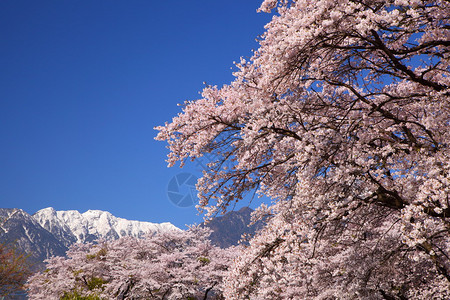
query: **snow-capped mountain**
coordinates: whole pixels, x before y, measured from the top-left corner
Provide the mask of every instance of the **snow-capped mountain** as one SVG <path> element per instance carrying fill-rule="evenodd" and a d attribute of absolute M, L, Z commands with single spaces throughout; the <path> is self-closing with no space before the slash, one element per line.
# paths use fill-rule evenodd
<path fill-rule="evenodd" d="M 152 234 L 174 230 L 182 230 L 169 223 L 154 223 L 129 220 L 117 217 L 106 211 L 91 210 L 81 213 L 75 210 L 57 211 L 52 207 L 42 209 L 31 215 L 20 209 L 15 209 L 0 208 L 0 243 L 10 244 L 30 255 L 30 259 L 40 267 L 43 260 L 52 256 L 64 256 L 66 251 L 75 242 L 93 242 L 99 239 L 111 240 L 126 236 L 140 237 L 147 233 Z M 261 227 L 261 223 L 249 227 L 251 208 L 244 208 L 238 211 L 228 213 L 223 216 L 215 218 L 203 226 L 210 227 L 213 231 L 210 238 L 214 244 L 223 247 L 237 244 L 243 233 L 252 234 Z"/>
<path fill-rule="evenodd" d="M 100 239 L 104 239 L 111 240 L 126 236 L 140 237 L 148 233 L 152 234 L 162 232 L 173 230 L 180 230 L 172 224 L 167 222 L 159 224 L 155 223 L 129 220 L 117 217 L 106 211 L 96 210 L 91 210 L 81 213 L 75 210 L 61 211 L 57 211 L 53 208 L 49 207 L 36 212 L 33 217 L 39 224 L 68 245 L 74 242 L 89 242 Z"/>
<path fill-rule="evenodd" d="M 110 240 L 126 236 L 140 237 L 146 233 L 153 234 L 173 230 L 182 230 L 169 223 L 161 223 L 161 224 L 146 222 L 132 221 L 116 217 L 109 212 L 97 210 L 90 210 L 84 213 L 81 213 L 75 210 L 63 211 L 57 211 L 51 207 L 40 210 L 33 215 L 31 215 L 21 209 L 13 208 L 0 208 L 0 242 L 12 246 L 28 255 L 31 263 L 38 269 L 44 266 L 42 262 L 47 258 L 54 256 L 64 256 L 69 246 L 76 242 L 93 242 L 99 239 L 105 239 Z"/>
<path fill-rule="evenodd" d="M 17 248 L 30 255 L 29 259 L 33 264 L 38 263 L 51 256 L 64 256 L 67 249 L 66 246 L 59 241 L 55 236 L 41 226 L 31 215 L 20 209 L 16 209 L 0 208 L 0 243 L 9 244 L 13 245 Z"/>

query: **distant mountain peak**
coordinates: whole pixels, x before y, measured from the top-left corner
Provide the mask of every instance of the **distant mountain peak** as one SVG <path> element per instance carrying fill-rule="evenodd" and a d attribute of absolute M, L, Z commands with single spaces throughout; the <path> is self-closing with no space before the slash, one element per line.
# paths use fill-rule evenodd
<path fill-rule="evenodd" d="M 0 208 L 0 243 L 4 243 L 13 245 L 26 253 L 31 255 L 30 259 L 34 262 L 38 263 L 37 267 L 42 266 L 43 260 L 52 256 L 64 256 L 69 246 L 77 242 L 94 242 L 100 239 L 111 240 L 126 236 L 140 237 L 147 233 L 151 234 L 175 230 L 182 230 L 169 223 L 161 223 L 161 224 L 128 220 L 116 217 L 109 212 L 98 210 L 89 210 L 83 213 L 76 210 L 58 211 L 51 207 L 47 207 L 38 211 L 34 215 L 30 215 L 21 209 L 15 208 Z"/>
<path fill-rule="evenodd" d="M 32 256 L 29 258 L 34 262 L 41 262 L 45 259 L 53 255 L 64 255 L 67 248 L 55 236 L 45 229 L 30 215 L 21 209 L 0 209 L 0 243 L 10 244 Z"/>
<path fill-rule="evenodd" d="M 126 236 L 140 237 L 147 233 L 155 233 L 173 230 L 181 230 L 170 223 L 157 223 L 129 220 L 117 217 L 106 211 L 98 210 L 89 210 L 83 213 L 76 210 L 58 211 L 50 207 L 38 211 L 33 216 L 40 224 L 40 225 L 54 234 L 60 236 L 64 236 L 64 240 L 70 240 L 74 239 L 77 242 L 91 242 L 98 239 L 104 239 L 111 240 Z"/>
<path fill-rule="evenodd" d="M 249 207 L 243 207 L 236 211 L 230 211 L 223 215 L 214 218 L 203 224 L 203 226 L 209 227 L 212 231 L 210 238 L 213 244 L 223 248 L 238 244 L 241 240 L 243 235 L 253 235 L 262 228 L 263 224 L 260 220 L 253 225 L 249 225 L 251 222 L 251 214 L 254 210 Z"/>

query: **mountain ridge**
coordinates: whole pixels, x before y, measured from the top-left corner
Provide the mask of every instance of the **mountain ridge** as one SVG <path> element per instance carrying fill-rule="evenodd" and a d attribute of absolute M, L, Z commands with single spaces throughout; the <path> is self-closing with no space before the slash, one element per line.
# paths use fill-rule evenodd
<path fill-rule="evenodd" d="M 248 242 L 242 239 L 242 235 L 252 236 L 263 227 L 263 222 L 259 221 L 252 225 L 251 226 L 251 214 L 254 210 L 248 207 L 247 207 L 243 207 L 235 211 L 230 211 L 221 216 L 216 217 L 201 225 L 211 229 L 212 231 L 210 238 L 211 242 L 215 245 L 224 248 L 242 243 L 246 244 Z"/>
<path fill-rule="evenodd" d="M 112 215 L 110 212 L 99 210 L 89 210 L 83 213 L 76 210 L 58 211 L 51 207 L 38 210 L 33 216 L 40 224 L 43 227 L 55 235 L 67 240 L 84 243 L 85 242 L 92 242 L 98 239 L 102 239 L 111 240 L 126 236 L 141 237 L 148 232 L 153 234 L 170 230 L 181 230 L 169 222 L 160 223 L 156 223 L 141 221 L 129 220 Z"/>
<path fill-rule="evenodd" d="M 111 240 L 126 236 L 140 237 L 148 233 L 153 234 L 170 230 L 181 230 L 169 222 L 157 223 L 129 220 L 117 217 L 106 211 L 92 210 L 82 213 L 75 210 L 65 211 L 56 211 L 52 206 L 41 210 L 31 215 L 19 208 L 0 208 L 0 242 L 11 246 L 29 255 L 29 260 L 38 269 L 43 266 L 43 261 L 52 256 L 64 256 L 69 247 L 76 242 L 94 242 L 101 239 Z"/>
<path fill-rule="evenodd" d="M 0 208 L 0 243 L 9 244 L 25 253 L 30 255 L 30 260 L 38 269 L 44 265 L 43 261 L 52 256 L 63 256 L 71 245 L 78 242 L 85 243 L 102 239 L 107 240 L 113 240 L 125 236 L 141 237 L 147 233 L 154 234 L 170 230 L 182 230 L 168 222 L 158 223 L 130 220 L 117 217 L 106 211 L 96 210 L 89 210 L 83 213 L 75 210 L 57 211 L 51 207 L 40 210 L 31 215 L 21 209 Z M 258 221 L 255 225 L 249 226 L 252 209 L 245 207 L 237 211 L 231 211 L 222 216 L 214 218 L 207 223 L 201 223 L 202 226 L 209 227 L 212 231 L 210 238 L 211 242 L 217 246 L 224 248 L 238 244 L 242 234 L 252 235 L 263 226 Z"/>

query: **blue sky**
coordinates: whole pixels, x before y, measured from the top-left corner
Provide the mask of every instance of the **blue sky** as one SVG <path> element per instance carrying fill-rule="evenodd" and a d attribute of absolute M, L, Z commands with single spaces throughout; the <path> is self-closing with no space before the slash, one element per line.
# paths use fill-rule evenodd
<path fill-rule="evenodd" d="M 256 12 L 260 0 L 169 1 L 139 0 L 122 1 L 106 0 L 87 1 L 67 0 L 40 1 L 2 0 L 0 6 L 0 207 L 18 207 L 30 213 L 51 206 L 58 210 L 76 209 L 83 212 L 89 209 L 107 210 L 119 217 L 152 222 L 168 221 L 180 227 L 202 220 L 193 206 L 182 208 L 175 205 L 167 198 L 167 187 L 171 179 L 182 171 L 199 175 L 200 166 L 192 165 L 186 169 L 166 168 L 166 143 L 154 141 L 156 133 L 154 127 L 172 119 L 181 110 L 176 104 L 199 98 L 204 83 L 221 85 L 232 81 L 231 68 L 240 56 L 249 57 L 257 45 L 254 39 L 264 31 L 263 27 L 270 19 L 269 15 Z"/>

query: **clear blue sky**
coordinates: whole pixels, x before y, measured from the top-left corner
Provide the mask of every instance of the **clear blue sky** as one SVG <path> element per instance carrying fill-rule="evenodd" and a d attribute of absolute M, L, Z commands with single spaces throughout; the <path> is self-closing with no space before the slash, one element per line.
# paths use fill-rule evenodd
<path fill-rule="evenodd" d="M 178 226 L 202 221 L 194 207 L 180 208 L 170 202 L 167 196 L 167 186 L 172 177 L 183 171 L 199 174 L 199 166 L 192 165 L 189 169 L 167 168 L 165 143 L 153 140 L 156 134 L 154 127 L 172 119 L 181 110 L 176 104 L 199 98 L 204 83 L 221 85 L 232 81 L 231 68 L 240 56 L 249 57 L 252 49 L 258 48 L 255 40 L 271 16 L 256 12 L 261 0 L 182 0 L 178 1 L 128 0 L 117 1 L 111 0 L 80 1 L 74 0 L 1 0 L 0 8 L 0 207 L 15 207 L 23 209 L 31 214 L 42 208 L 51 206 L 58 210 L 76 209 L 83 212 L 89 209 L 107 210 L 117 216 L 130 219 L 155 222 L 169 221 Z"/>

